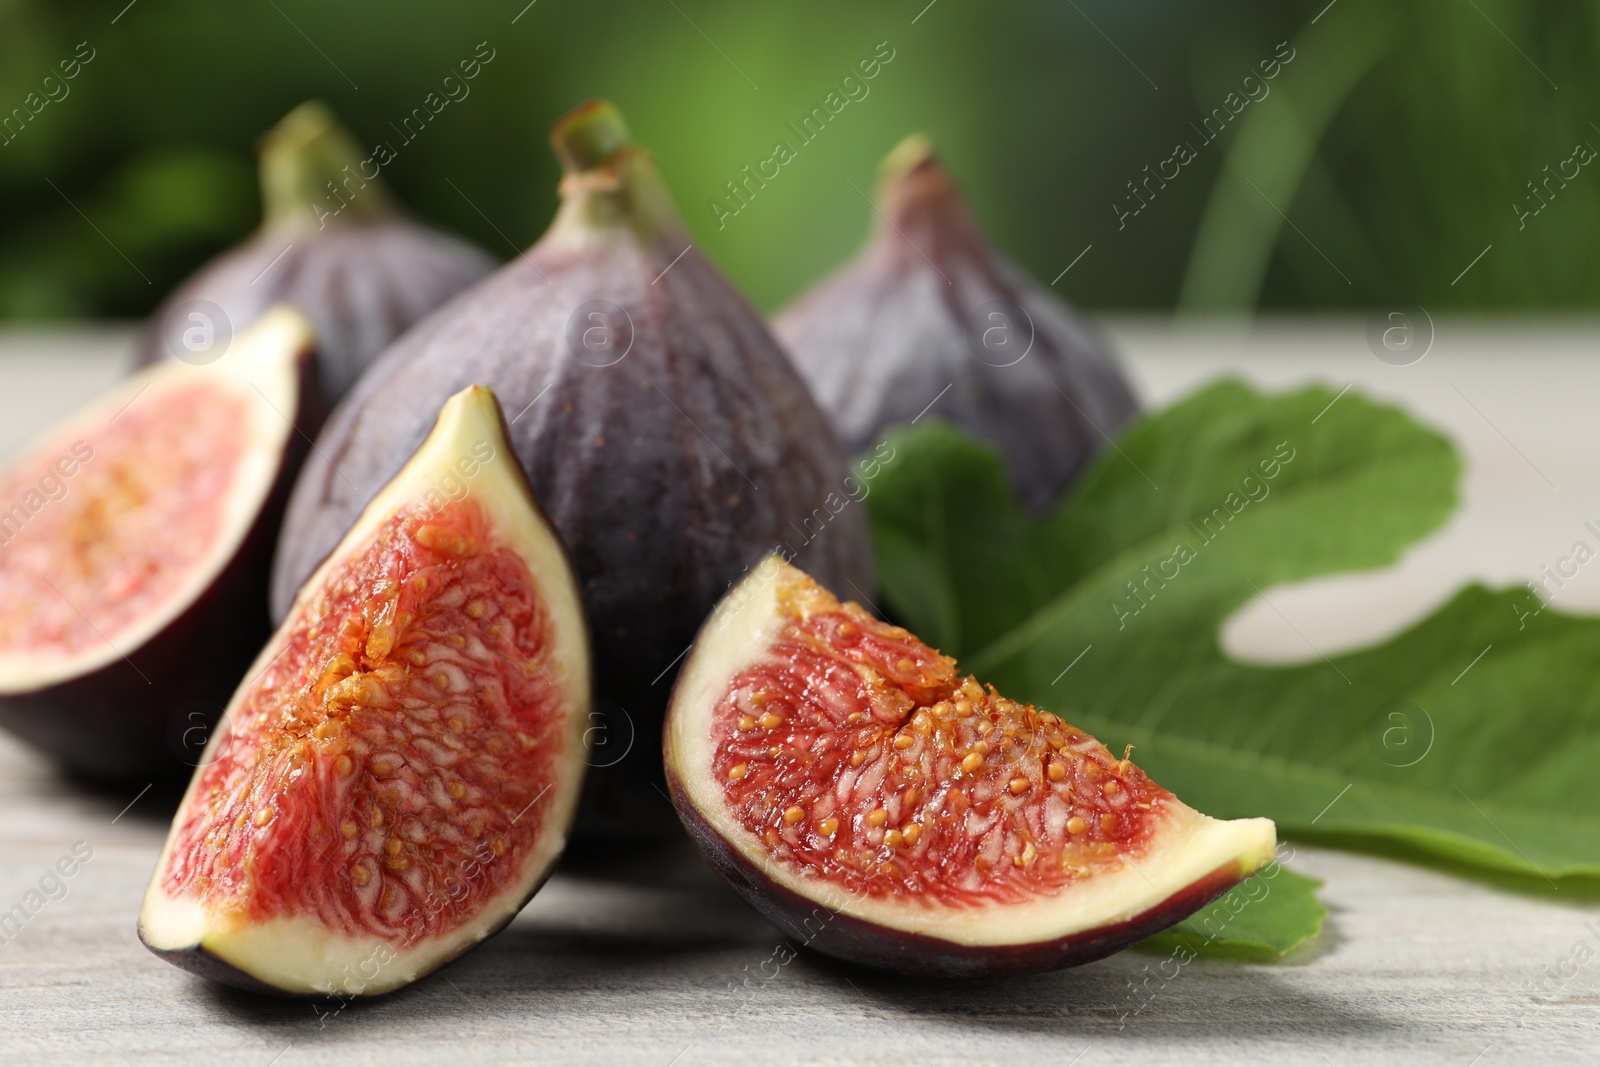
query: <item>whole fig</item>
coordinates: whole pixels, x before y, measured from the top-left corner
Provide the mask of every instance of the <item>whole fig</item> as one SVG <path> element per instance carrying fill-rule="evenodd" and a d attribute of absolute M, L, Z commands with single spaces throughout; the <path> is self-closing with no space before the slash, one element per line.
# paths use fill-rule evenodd
<path fill-rule="evenodd" d="M 259 152 L 264 222 L 251 237 L 201 268 L 172 292 L 150 319 L 135 359 L 140 366 L 175 357 L 198 363 L 206 357 L 187 338 L 202 338 L 208 346 L 219 328 L 240 332 L 273 304 L 288 303 L 306 315 L 316 328 L 319 387 L 325 404 L 335 403 L 379 353 L 417 320 L 494 269 L 494 260 L 475 246 L 405 218 L 379 178 L 380 153 L 363 154 L 324 105 L 313 101 L 296 108 L 263 136 Z M 217 324 L 200 301 L 220 307 L 228 322 Z"/>
<path fill-rule="evenodd" d="M 294 490 L 275 562 L 274 610 L 281 618 L 301 583 L 346 531 L 367 501 L 418 445 L 443 400 L 472 383 L 491 387 L 505 406 L 511 443 L 539 500 L 572 556 L 592 634 L 598 703 L 591 743 L 591 795 L 579 823 L 584 831 L 609 835 L 676 827 L 661 786 L 660 725 L 676 669 L 707 613 L 734 581 L 771 550 L 800 561 L 844 590 L 871 590 L 870 544 L 844 455 L 805 385 L 759 316 L 691 242 L 649 155 L 632 141 L 614 106 L 594 101 L 559 121 L 551 139 L 564 167 L 561 208 L 548 231 L 529 251 L 419 324 L 375 363 L 332 416 Z M 441 490 L 472 494 L 470 481 Z"/>
<path fill-rule="evenodd" d="M 914 136 L 901 143 L 885 161 L 878 202 L 879 224 L 858 256 L 825 278 L 778 315 L 773 325 L 851 454 L 868 447 L 886 425 L 916 420 L 925 410 L 1000 448 L 1020 499 L 1039 512 L 1060 497 L 1087 460 L 1138 412 L 1138 404 L 1107 343 L 1067 304 L 987 246 L 957 188 L 924 139 Z"/>

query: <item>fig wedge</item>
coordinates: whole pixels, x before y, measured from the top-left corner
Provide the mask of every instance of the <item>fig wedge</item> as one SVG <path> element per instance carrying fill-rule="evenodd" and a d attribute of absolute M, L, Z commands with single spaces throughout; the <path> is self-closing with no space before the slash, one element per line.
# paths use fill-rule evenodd
<path fill-rule="evenodd" d="M 228 985 L 291 995 L 373 996 L 400 988 L 466 952 L 509 922 L 548 876 L 565 843 L 583 779 L 591 684 L 587 639 L 578 590 L 561 544 L 539 510 L 510 448 L 498 404 L 487 389 L 472 386 L 448 400 L 429 436 L 308 582 L 235 695 L 174 820 L 139 916 L 139 936 L 158 956 Z"/>
<path fill-rule="evenodd" d="M 772 557 L 736 588 L 706 623 L 676 687 L 665 731 L 667 778 L 679 816 L 711 863 L 750 904 L 800 943 L 838 958 L 907 973 L 959 977 L 1053 970 L 1099 959 L 1185 917 L 1273 859 L 1275 828 L 1268 819 L 1214 820 L 1192 809 L 1094 739 L 1048 713 L 1004 699 L 903 629 L 878 621 L 854 603 L 842 604 L 798 570 Z"/>
<path fill-rule="evenodd" d="M 137 374 L 48 432 L 0 475 L 0 724 L 77 773 L 104 778 L 184 773 L 194 765 L 207 730 L 270 630 L 265 599 L 271 554 L 290 482 L 310 441 L 296 427 L 311 415 L 311 329 L 297 312 L 280 308 L 265 315 L 218 360 L 200 367 L 172 361 Z"/>

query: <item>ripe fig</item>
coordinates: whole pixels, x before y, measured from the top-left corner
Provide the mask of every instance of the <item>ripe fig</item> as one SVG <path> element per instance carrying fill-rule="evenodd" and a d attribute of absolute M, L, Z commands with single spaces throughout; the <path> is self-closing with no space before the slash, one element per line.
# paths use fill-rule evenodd
<path fill-rule="evenodd" d="M 262 138 L 259 163 L 265 217 L 260 228 L 246 241 L 206 265 L 180 285 L 152 315 L 136 357 L 140 366 L 175 357 L 192 363 L 204 359 L 219 334 L 243 329 L 272 304 L 290 303 L 309 317 L 317 332 L 319 380 L 323 401 L 332 406 L 392 340 L 433 309 L 491 272 L 495 261 L 473 245 L 405 218 L 385 188 L 373 158 L 359 149 L 323 104 L 309 101 L 292 111 Z"/>
<path fill-rule="evenodd" d="M 513 447 L 550 519 L 572 553 L 592 631 L 598 698 L 592 792 L 579 825 L 586 835 L 676 832 L 676 821 L 660 792 L 659 730 L 672 675 L 705 615 L 745 569 L 776 548 L 843 588 L 870 589 L 871 560 L 863 510 L 849 499 L 847 466 L 824 417 L 759 317 L 690 241 L 650 156 L 633 142 L 614 107 L 597 101 L 579 108 L 556 124 L 552 142 L 565 167 L 562 209 L 534 248 L 420 324 L 382 357 L 333 415 L 295 488 L 275 564 L 274 603 L 279 610 L 425 428 L 424 408 L 470 381 L 489 384 L 506 404 Z"/>
<path fill-rule="evenodd" d="M 269 632 L 267 584 L 272 548 L 291 480 L 309 441 L 295 426 L 311 417 L 311 327 L 299 313 L 281 307 L 266 314 L 218 360 L 200 367 L 173 360 L 144 370 L 41 437 L 0 478 L 0 724 L 78 773 L 114 778 L 187 770 L 208 727 Z"/>
<path fill-rule="evenodd" d="M 816 284 L 776 317 L 773 325 L 851 454 L 866 449 L 887 425 L 912 421 L 928 410 L 1001 449 L 1019 498 L 1038 513 L 1059 498 L 1091 455 L 1137 413 L 1138 404 L 1108 344 L 1063 301 L 987 246 L 956 186 L 924 138 L 912 136 L 885 159 L 875 231 L 858 256 Z"/>
<path fill-rule="evenodd" d="M 711 863 L 757 910 L 801 943 L 844 959 L 903 972 L 956 977 L 1044 971 L 1096 960 L 1185 917 L 1272 860 L 1275 828 L 1268 819 L 1218 821 L 1193 810 L 1089 736 L 1049 713 L 1007 700 L 904 630 L 876 620 L 854 603 L 842 604 L 802 572 L 771 557 L 739 585 L 708 620 L 677 683 L 666 727 L 666 766 L 672 798 L 687 828 Z"/>
<path fill-rule="evenodd" d="M 448 400 L 429 436 L 312 577 L 238 689 L 174 820 L 139 917 L 140 937 L 157 955 L 203 976 L 246 988 L 295 995 L 374 995 L 398 988 L 453 960 L 508 924 L 546 878 L 565 844 L 584 774 L 591 678 L 586 633 L 575 580 L 557 537 L 537 507 L 510 446 L 492 392 L 473 386 Z"/>

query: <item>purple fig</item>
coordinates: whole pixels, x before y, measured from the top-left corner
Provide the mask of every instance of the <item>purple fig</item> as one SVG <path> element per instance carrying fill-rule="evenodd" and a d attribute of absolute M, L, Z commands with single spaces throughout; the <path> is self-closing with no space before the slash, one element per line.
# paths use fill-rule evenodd
<path fill-rule="evenodd" d="M 496 265 L 489 255 L 467 242 L 411 221 L 399 211 L 378 174 L 378 159 L 360 150 L 323 104 L 311 101 L 293 110 L 261 139 L 260 166 L 264 213 L 262 226 L 246 241 L 201 268 L 175 290 L 152 316 L 136 358 L 140 367 L 169 357 L 197 363 L 207 358 L 219 330 L 242 331 L 267 308 L 280 303 L 292 304 L 310 319 L 316 331 L 318 379 L 324 402 L 334 404 L 389 343 L 433 309 L 489 273 Z M 225 316 L 219 323 L 211 305 Z"/>
<path fill-rule="evenodd" d="M 923 137 L 910 137 L 886 158 L 879 193 L 879 224 L 858 256 L 826 277 L 777 316 L 773 325 L 851 454 L 867 448 L 885 426 L 912 421 L 927 411 L 1000 448 L 1020 499 L 1039 512 L 1059 498 L 1088 459 L 1138 412 L 1138 404 L 1107 343 L 1067 304 L 987 246 L 957 188 Z"/>
<path fill-rule="evenodd" d="M 595 101 L 559 121 L 552 140 L 565 169 L 560 213 L 535 247 L 418 325 L 374 365 L 331 418 L 295 488 L 275 562 L 273 605 L 282 618 L 300 585 L 344 534 L 369 498 L 419 444 L 443 400 L 471 383 L 489 386 L 505 404 L 511 444 L 546 512 L 571 554 L 592 633 L 599 710 L 591 740 L 593 793 L 579 824 L 588 832 L 621 834 L 674 823 L 661 793 L 660 725 L 676 668 L 707 613 L 744 571 L 770 551 L 792 556 L 842 589 L 871 591 L 871 561 L 864 509 L 851 500 L 845 456 L 802 380 L 759 316 L 692 243 L 649 154 L 633 143 L 615 107 Z M 440 490 L 471 495 L 470 480 Z"/>

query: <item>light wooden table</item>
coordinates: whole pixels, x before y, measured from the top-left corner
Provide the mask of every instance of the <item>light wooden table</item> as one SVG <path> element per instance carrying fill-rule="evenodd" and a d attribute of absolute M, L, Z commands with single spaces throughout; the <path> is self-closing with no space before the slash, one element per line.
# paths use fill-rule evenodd
<path fill-rule="evenodd" d="M 212 987 L 153 958 L 134 937 L 135 915 L 175 798 L 89 792 L 63 781 L 32 755 L 0 738 L 0 910 L 21 897 L 76 842 L 86 842 L 94 857 L 0 954 L 0 1062 L 134 1064 L 594 1063 L 689 1067 L 696 1064 L 945 1064 L 1366 1063 L 1479 1065 L 1600 1062 L 1600 906 L 1523 897 L 1421 868 L 1301 846 L 1292 867 L 1324 879 L 1332 917 L 1320 941 L 1279 966 L 1194 962 L 1172 980 L 1146 979 L 1160 958 L 1131 952 L 1071 972 L 993 982 L 942 984 L 897 979 L 803 954 L 769 978 L 759 977 L 780 938 L 685 850 L 573 857 L 506 932 L 438 975 L 383 1001 L 344 1008 L 265 1000 Z M 1380 637 L 1420 617 L 1466 577 L 1519 582 L 1565 552 L 1585 520 L 1600 516 L 1599 324 L 1573 323 L 1544 327 L 1442 321 L 1431 353 L 1415 367 L 1388 367 L 1368 352 L 1360 319 L 1199 327 L 1117 320 L 1111 324 L 1146 399 L 1159 404 L 1224 371 L 1278 389 L 1314 379 L 1394 399 L 1455 436 L 1468 460 L 1464 508 L 1452 523 L 1387 572 L 1307 583 L 1272 595 L 1289 620 L 1247 606 L 1225 631 L 1229 647 L 1246 657 L 1282 662 Z M 126 335 L 122 334 L 0 334 L 0 452 L 116 376 Z M 1568 609 L 1600 610 L 1600 573 L 1585 573 L 1562 593 Z M 1582 942 L 1593 956 L 1568 979 L 1537 988 Z"/>

